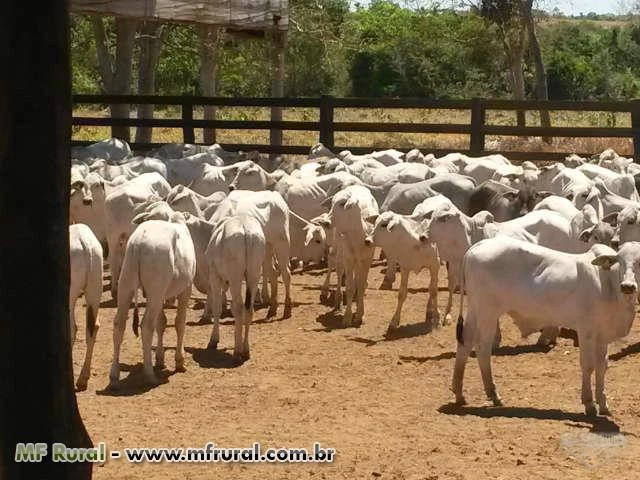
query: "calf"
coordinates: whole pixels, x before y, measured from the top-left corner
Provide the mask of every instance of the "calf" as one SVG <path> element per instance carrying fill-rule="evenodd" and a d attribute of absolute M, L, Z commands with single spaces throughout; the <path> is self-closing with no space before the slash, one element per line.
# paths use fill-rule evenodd
<path fill-rule="evenodd" d="M 208 347 L 216 350 L 219 339 L 219 323 L 221 312 L 223 293 L 228 285 L 231 295 L 231 309 L 235 322 L 234 358 L 248 359 L 250 355 L 249 340 L 249 328 L 252 321 L 255 295 L 257 290 L 262 267 L 265 257 L 266 241 L 260 222 L 252 216 L 246 215 L 227 217 L 216 225 L 205 253 L 209 268 L 209 278 L 214 324 Z M 242 285 L 245 281 L 245 289 L 244 302 L 242 295 Z"/>
<path fill-rule="evenodd" d="M 434 244 L 422 243 L 419 238 L 417 231 L 420 225 L 420 221 L 391 212 L 384 212 L 377 219 L 372 234 L 366 237 L 365 244 L 380 246 L 385 252 L 389 267 L 394 263 L 398 265 L 401 273 L 401 280 L 395 312 L 389 324 L 387 332 L 391 333 L 399 327 L 402 306 L 407 297 L 408 279 L 410 272 L 419 273 L 423 268 L 427 268 L 430 274 L 429 295 L 427 304 L 425 321 L 430 327 L 439 325 L 439 317 L 437 305 L 438 289 L 438 274 L 440 263 Z"/>
<path fill-rule="evenodd" d="M 99 241 L 89 227 L 83 224 L 69 225 L 70 247 L 70 273 L 69 296 L 69 310 L 72 342 L 75 342 L 77 327 L 75 319 L 75 306 L 78 298 L 84 293 L 86 305 L 86 332 L 85 336 L 86 350 L 83 366 L 76 383 L 78 391 L 86 390 L 91 368 L 92 355 L 99 326 L 98 314 L 102 292 L 103 264 L 103 252 Z"/>
<path fill-rule="evenodd" d="M 343 321 L 345 327 L 361 325 L 364 313 L 364 294 L 367 284 L 367 278 L 374 250 L 373 245 L 365 242 L 366 237 L 370 234 L 373 228 L 373 223 L 379 214 L 377 203 L 367 188 L 359 185 L 354 185 L 345 188 L 333 197 L 331 210 L 329 216 L 332 225 L 336 230 L 344 264 L 346 306 Z M 355 321 L 352 312 L 352 304 L 355 295 L 356 306 Z M 340 287 L 340 280 L 338 280 L 338 290 Z"/>
<path fill-rule="evenodd" d="M 640 273 L 640 242 L 625 243 L 618 252 L 604 245 L 596 245 L 584 254 L 570 254 L 506 237 L 498 237 L 481 242 L 470 248 L 464 258 L 463 275 L 463 287 L 468 293 L 468 308 L 466 318 L 459 317 L 456 332 L 458 343 L 452 386 L 458 404 L 465 404 L 462 390 L 465 365 L 471 350 L 475 348 L 486 394 L 495 406 L 503 405 L 492 378 L 491 363 L 491 347 L 500 316 L 506 313 L 510 315 L 524 336 L 545 327 L 553 326 L 571 328 L 577 332 L 580 346 L 580 362 L 582 373 L 582 401 L 587 415 L 592 416 L 596 414 L 591 385 L 591 377 L 595 369 L 596 400 L 601 415 L 610 415 L 604 389 L 608 343 L 629 333 L 635 314 L 635 301 Z"/>
<path fill-rule="evenodd" d="M 113 332 L 114 352 L 110 375 L 110 388 L 117 388 L 119 381 L 119 356 L 129 308 L 131 303 L 137 295 L 138 288 L 142 288 L 146 297 L 146 307 L 142 322 L 142 338 L 144 373 L 145 379 L 152 384 L 157 383 L 152 363 L 151 352 L 153 333 L 155 329 L 157 336 L 155 367 L 164 368 L 164 355 L 163 336 L 166 325 L 166 318 L 163 311 L 164 303 L 168 298 L 177 297 L 178 301 L 175 322 L 177 339 L 175 355 L 175 371 L 184 371 L 184 349 L 183 345 L 187 307 L 196 270 L 196 257 L 192 240 L 181 213 L 175 213 L 170 221 L 150 220 L 140 224 L 130 237 L 127 243 L 120 277 L 117 298 L 117 311 L 114 321 Z M 137 303 L 134 307 L 133 329 L 136 336 L 138 329 Z M 143 218 L 134 218 L 134 222 L 142 222 Z"/>

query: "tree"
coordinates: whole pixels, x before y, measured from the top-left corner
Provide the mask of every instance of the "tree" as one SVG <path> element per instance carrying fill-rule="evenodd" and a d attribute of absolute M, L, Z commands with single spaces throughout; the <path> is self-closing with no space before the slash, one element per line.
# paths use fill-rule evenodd
<path fill-rule="evenodd" d="M 104 93 L 126 95 L 131 93 L 135 35 L 138 25 L 138 21 L 125 18 L 116 18 L 115 23 L 115 56 L 111 54 L 107 41 L 106 25 L 102 17 L 93 16 L 92 20 L 96 42 L 96 46 Z M 114 104 L 110 106 L 111 116 L 115 118 L 129 118 L 129 104 Z M 128 126 L 113 126 L 111 135 L 126 141 L 130 141 L 130 130 Z"/>
<path fill-rule="evenodd" d="M 169 26 L 155 21 L 146 21 L 141 24 L 139 39 L 138 88 L 137 94 L 142 95 L 153 95 L 156 91 L 156 73 L 161 49 L 164 42 Z M 152 127 L 138 127 L 136 131 L 136 142 L 143 143 L 150 143 L 152 139 Z M 154 109 L 154 105 L 150 104 L 139 104 L 137 114 L 139 118 L 153 118 Z"/>
<path fill-rule="evenodd" d="M 536 80 L 535 87 L 536 98 L 540 100 L 548 100 L 546 75 L 540 47 L 535 30 L 535 24 L 533 16 L 533 0 L 482 0 L 481 9 L 481 14 L 498 26 L 504 45 L 505 53 L 510 74 L 510 81 L 514 98 L 522 101 L 525 97 L 525 81 L 523 73 L 524 59 L 527 45 L 530 49 L 535 67 Z M 550 119 L 548 111 L 540 111 L 542 126 L 550 126 Z M 524 111 L 517 111 L 517 122 L 520 127 L 525 125 Z M 549 137 L 544 140 L 550 141 Z"/>
<path fill-rule="evenodd" d="M 71 79 L 69 49 L 69 20 L 66 1 L 45 0 L 38 3 L 38 14 L 34 16 L 21 0 L 8 0 L 3 3 L 3 13 L 0 17 L 0 57 L 4 64 L 13 67 L 4 71 L 0 83 L 0 123 L 2 130 L 0 141 L 0 224 L 11 234 L 3 236 L 0 260 L 0 306 L 2 313 L 0 326 L 0 421 L 0 478 L 40 478 L 91 479 L 91 463 L 53 462 L 50 454 L 38 463 L 18 463 L 14 461 L 17 442 L 45 442 L 49 447 L 56 441 L 71 447 L 91 448 L 91 441 L 80 417 L 74 391 L 68 303 L 69 293 L 69 241 L 68 224 L 71 116 Z M 30 178 L 31 194 L 24 195 L 23 182 L 26 168 L 35 168 L 38 173 Z M 43 75 L 43 67 L 52 66 Z"/>

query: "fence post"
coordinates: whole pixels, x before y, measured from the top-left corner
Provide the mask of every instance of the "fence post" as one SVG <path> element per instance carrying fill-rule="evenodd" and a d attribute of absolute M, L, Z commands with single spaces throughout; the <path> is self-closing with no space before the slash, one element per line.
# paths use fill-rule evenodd
<path fill-rule="evenodd" d="M 640 162 L 640 100 L 631 100 L 631 121 L 633 132 L 633 156 L 635 162 Z"/>
<path fill-rule="evenodd" d="M 470 151 L 472 156 L 480 156 L 485 148 L 485 141 L 484 128 L 486 113 L 484 100 L 480 98 L 472 98 L 471 115 Z"/>
<path fill-rule="evenodd" d="M 195 134 L 193 124 L 193 103 L 191 97 L 183 93 L 184 97 L 182 107 L 183 133 L 183 143 L 195 143 Z"/>
<path fill-rule="evenodd" d="M 333 128 L 334 116 L 334 112 L 333 97 L 329 95 L 322 95 L 320 99 L 319 130 L 319 141 L 331 151 L 334 147 L 334 132 Z"/>

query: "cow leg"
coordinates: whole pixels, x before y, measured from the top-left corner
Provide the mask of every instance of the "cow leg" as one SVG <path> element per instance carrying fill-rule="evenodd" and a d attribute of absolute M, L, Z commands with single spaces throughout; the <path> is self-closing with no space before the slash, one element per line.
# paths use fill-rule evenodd
<path fill-rule="evenodd" d="M 271 291 L 270 290 L 269 308 L 267 314 L 267 319 L 275 316 L 277 312 L 277 304 L 278 306 L 277 295 L 278 288 L 277 281 L 277 273 L 274 268 L 273 261 L 273 256 L 274 250 L 271 244 L 267 243 L 265 253 L 265 257 L 263 263 L 263 276 L 269 279 Z M 264 298 L 264 287 L 265 283 L 263 281 L 263 300 Z M 289 261 L 287 260 L 285 264 Z"/>
<path fill-rule="evenodd" d="M 585 412 L 587 416 L 595 416 L 597 412 L 593 399 L 593 394 L 591 384 L 591 377 L 595 367 L 595 357 L 594 353 L 595 347 L 595 342 L 590 338 L 585 338 L 585 334 L 579 337 L 580 345 L 580 362 L 582 373 L 582 387 L 581 392 L 582 402 L 585 408 Z"/>
<path fill-rule="evenodd" d="M 337 276 L 336 285 L 336 292 L 334 302 L 334 306 L 336 311 L 341 310 L 343 305 L 343 289 L 342 291 L 343 283 L 342 284 L 344 278 L 346 286 L 345 269 L 344 259 L 343 255 L 336 255 L 336 278 Z"/>
<path fill-rule="evenodd" d="M 600 415 L 610 416 L 611 412 L 608 407 L 605 391 L 605 376 L 607 368 L 608 359 L 607 344 L 602 342 L 597 342 L 595 350 L 595 380 L 596 400 L 598 404 Z"/>
<path fill-rule="evenodd" d="M 203 313 L 199 321 L 200 324 L 207 324 L 211 323 L 213 307 L 212 306 L 212 295 L 208 291 L 207 294 L 204 308 Z"/>
<path fill-rule="evenodd" d="M 115 240 L 113 248 L 109 244 L 109 265 L 111 276 L 111 294 L 113 299 L 117 299 L 117 293 L 120 273 L 127 241 L 127 237 L 125 235 L 121 235 Z"/>
<path fill-rule="evenodd" d="M 153 369 L 152 358 L 152 348 L 153 334 L 155 329 L 156 323 L 160 321 L 159 317 L 161 314 L 163 306 L 162 298 L 158 299 L 154 295 L 147 298 L 147 303 L 142 321 L 141 330 L 143 357 L 143 366 L 144 376 L 147 383 L 152 385 L 157 384 L 157 378 Z"/>
<path fill-rule="evenodd" d="M 456 279 L 452 276 L 449 270 L 447 279 L 448 287 L 448 292 L 447 303 L 445 308 L 444 317 L 444 325 L 450 323 L 451 319 L 451 313 L 453 300 L 453 296 L 455 289 L 456 283 Z M 459 313 L 462 314 L 462 312 Z"/>
<path fill-rule="evenodd" d="M 544 347 L 551 345 L 556 345 L 557 337 L 559 333 L 559 327 L 546 327 L 542 329 L 536 345 Z"/>
<path fill-rule="evenodd" d="M 175 320 L 176 338 L 175 365 L 175 372 L 185 372 L 186 370 L 184 363 L 184 337 L 186 325 L 186 314 L 192 290 L 192 286 L 188 286 L 177 298 L 177 308 Z"/>
<path fill-rule="evenodd" d="M 233 356 L 237 359 L 242 359 L 243 340 L 242 336 L 244 324 L 244 307 L 242 299 L 242 281 L 238 279 L 235 281 L 230 281 L 231 299 L 231 308 L 234 319 L 234 347 Z"/>
<path fill-rule="evenodd" d="M 465 322 L 459 316 L 457 330 L 460 334 L 462 342 L 458 341 L 456 355 L 452 384 L 452 390 L 456 398 L 456 404 L 461 405 L 467 404 L 463 394 L 463 381 L 466 364 L 473 347 L 475 339 L 476 323 L 476 319 L 473 313 L 469 313 Z"/>
<path fill-rule="evenodd" d="M 440 323 L 440 320 L 437 302 L 438 300 L 438 281 L 439 263 L 435 260 L 429 269 L 430 275 L 429 296 L 426 308 L 426 316 L 425 321 L 427 325 L 431 325 L 434 327 L 438 327 Z"/>
<path fill-rule="evenodd" d="M 382 290 L 391 290 L 395 281 L 396 273 L 399 268 L 399 266 L 396 260 L 391 258 L 387 257 L 387 268 L 382 282 L 379 289 Z"/>
<path fill-rule="evenodd" d="M 210 292 L 212 307 L 213 326 L 211 336 L 206 349 L 217 349 L 220 337 L 219 332 L 219 325 L 222 309 L 222 280 L 211 267 L 209 275 L 210 280 Z"/>
<path fill-rule="evenodd" d="M 502 406 L 502 402 L 497 392 L 495 384 L 493 381 L 491 365 L 491 359 L 492 341 L 495 341 L 499 328 L 498 319 L 492 320 L 488 316 L 486 321 L 478 323 L 486 328 L 479 329 L 479 336 L 476 349 L 476 353 L 480 369 L 484 387 L 487 398 L 492 401 L 494 406 Z"/>
<path fill-rule="evenodd" d="M 327 270 L 324 281 L 321 287 L 320 302 L 328 300 L 329 296 L 330 280 L 332 271 L 336 269 L 336 259 L 334 253 L 329 252 L 328 256 L 327 265 Z"/>
<path fill-rule="evenodd" d="M 97 319 L 96 313 L 99 307 L 99 298 L 97 302 L 91 302 L 87 295 L 87 318 L 85 330 L 85 336 L 86 350 L 82 368 L 76 383 L 76 387 L 78 391 L 82 391 L 86 390 L 90 374 L 92 358 L 97 334 L 100 325 Z"/>
<path fill-rule="evenodd" d="M 408 287 L 408 283 L 409 271 L 406 269 L 401 269 L 401 278 L 400 285 L 398 291 L 398 296 L 396 309 L 394 314 L 390 322 L 387 331 L 388 335 L 392 333 L 398 328 L 400 322 L 401 310 L 404 303 L 407 297 Z"/>
<path fill-rule="evenodd" d="M 284 286 L 285 292 L 284 307 L 283 318 L 290 318 L 291 316 L 292 302 L 290 293 L 291 285 L 291 276 L 288 263 L 289 253 L 289 243 L 282 240 L 279 245 L 275 245 L 275 251 L 276 259 L 280 268 L 280 272 Z"/>
<path fill-rule="evenodd" d="M 363 321 L 364 311 L 364 297 L 367 286 L 367 280 L 371 259 L 370 257 L 365 260 L 361 260 L 358 264 L 355 273 L 355 285 L 356 309 L 355 320 L 356 318 L 355 326 L 361 325 Z"/>
<path fill-rule="evenodd" d="M 346 303 L 345 310 L 343 318 L 343 326 L 347 327 L 351 326 L 352 322 L 352 305 L 354 294 L 354 268 L 350 265 L 346 265 L 345 272 L 346 278 L 345 293 Z"/>
<path fill-rule="evenodd" d="M 501 330 L 499 322 L 499 318 L 497 321 L 496 319 L 496 324 L 492 345 L 492 349 L 493 351 L 497 350 L 500 346 L 501 342 Z"/>
<path fill-rule="evenodd" d="M 166 328 L 167 320 L 166 315 L 163 308 L 160 313 L 156 322 L 155 328 L 157 340 L 155 352 L 155 369 L 163 369 L 165 366 L 165 352 L 163 340 L 164 332 Z"/>
<path fill-rule="evenodd" d="M 113 354 L 112 363 L 109 377 L 110 379 L 109 388 L 117 388 L 119 381 L 119 356 L 125 328 L 130 303 L 133 298 L 133 293 L 125 297 L 124 294 L 118 303 L 117 312 L 113 322 Z"/>

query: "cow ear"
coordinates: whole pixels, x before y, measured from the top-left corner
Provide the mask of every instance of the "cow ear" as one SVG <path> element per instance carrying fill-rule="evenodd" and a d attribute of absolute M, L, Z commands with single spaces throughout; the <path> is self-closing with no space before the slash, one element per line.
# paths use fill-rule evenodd
<path fill-rule="evenodd" d="M 603 217 L 601 221 L 610 225 L 614 227 L 618 224 L 618 212 L 613 212 Z"/>
<path fill-rule="evenodd" d="M 554 195 L 554 193 L 550 191 L 537 191 L 536 194 L 536 198 L 539 200 L 541 200 L 549 196 Z"/>
<path fill-rule="evenodd" d="M 592 260 L 591 264 L 597 266 L 605 270 L 609 270 L 612 266 L 618 262 L 617 255 L 601 255 Z"/>
<path fill-rule="evenodd" d="M 388 223 L 386 228 L 388 232 L 391 232 L 394 227 L 400 223 L 400 222 L 399 218 L 395 217 L 392 217 Z M 373 223 L 375 222 L 370 222 Z"/>
<path fill-rule="evenodd" d="M 369 223 L 374 224 L 377 219 L 379 215 L 375 214 L 377 215 L 371 215 L 365 218 L 365 221 Z"/>
<path fill-rule="evenodd" d="M 132 221 L 132 224 L 138 225 L 144 222 L 148 219 L 148 214 L 146 211 L 135 216 Z"/>
<path fill-rule="evenodd" d="M 580 241 L 585 242 L 589 242 L 595 226 L 593 226 L 586 229 L 585 229 L 581 232 L 580 233 L 578 237 Z"/>
<path fill-rule="evenodd" d="M 515 191 L 511 190 L 502 194 L 502 197 L 512 201 L 516 199 L 518 196 L 518 191 Z"/>
<path fill-rule="evenodd" d="M 573 201 L 574 197 L 574 193 L 572 192 L 570 192 L 566 194 L 565 197 L 566 198 L 571 201 Z"/>

